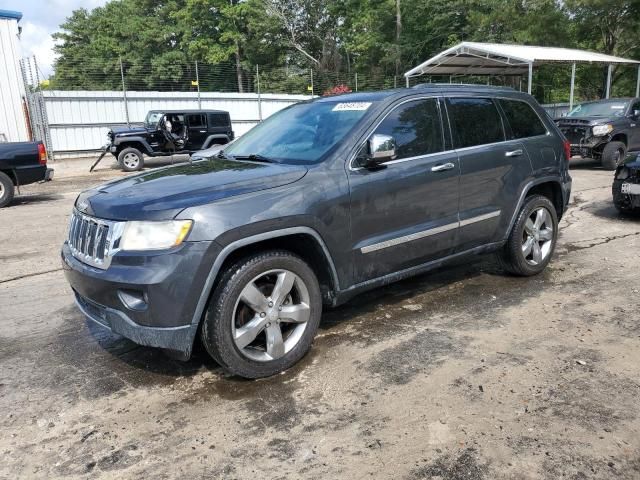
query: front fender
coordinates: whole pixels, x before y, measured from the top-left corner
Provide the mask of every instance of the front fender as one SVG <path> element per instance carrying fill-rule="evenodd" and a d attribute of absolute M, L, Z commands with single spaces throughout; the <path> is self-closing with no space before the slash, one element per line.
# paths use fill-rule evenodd
<path fill-rule="evenodd" d="M 117 137 L 113 140 L 112 145 L 117 147 L 121 146 L 125 148 L 127 144 L 131 143 L 135 143 L 143 145 L 143 152 L 148 154 L 152 153 L 152 149 L 146 139 L 140 136 L 129 136 L 127 137 L 119 138 Z"/>

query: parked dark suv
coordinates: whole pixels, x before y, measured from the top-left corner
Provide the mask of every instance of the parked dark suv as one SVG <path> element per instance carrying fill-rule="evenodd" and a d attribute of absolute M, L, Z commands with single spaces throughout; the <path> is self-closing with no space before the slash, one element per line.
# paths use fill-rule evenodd
<path fill-rule="evenodd" d="M 144 164 L 143 154 L 150 156 L 164 156 L 176 154 L 191 153 L 199 150 L 208 148 L 212 145 L 228 143 L 234 139 L 229 113 L 225 111 L 209 110 L 153 110 L 148 112 L 143 126 L 134 128 L 115 128 L 109 131 L 108 136 L 109 140 L 104 149 L 116 157 L 123 171 L 136 171 L 142 169 Z"/>
<path fill-rule="evenodd" d="M 625 158 L 628 151 L 640 151 L 640 98 L 617 98 L 585 103 L 578 105 L 565 117 L 559 118 L 556 122 L 565 136 L 570 140 L 572 156 L 599 160 L 604 168 L 610 170 L 615 170 Z"/>
<path fill-rule="evenodd" d="M 269 376 L 295 364 L 308 352 L 319 324 L 323 304 L 337 306 L 360 292 L 436 268 L 452 260 L 495 251 L 507 271 L 523 276 L 540 273 L 551 259 L 558 234 L 558 221 L 567 207 L 572 182 L 567 169 L 568 146 L 559 130 L 532 97 L 509 89 L 447 85 L 327 97 L 293 105 L 267 119 L 220 152 L 205 159 L 121 179 L 81 193 L 75 203 L 68 238 L 62 248 L 62 263 L 81 310 L 92 320 L 140 344 L 173 350 L 188 358 L 198 335 L 209 353 L 227 371 L 249 378 Z"/>

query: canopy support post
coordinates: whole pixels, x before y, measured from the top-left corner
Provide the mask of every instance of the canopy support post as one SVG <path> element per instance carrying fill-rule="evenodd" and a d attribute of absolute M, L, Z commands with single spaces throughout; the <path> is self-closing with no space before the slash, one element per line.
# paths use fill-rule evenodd
<path fill-rule="evenodd" d="M 532 89 L 533 69 L 533 63 L 529 63 L 528 68 L 528 94 L 532 95 Z"/>
<path fill-rule="evenodd" d="M 404 78 L 406 78 L 406 88 L 409 88 L 410 86 L 410 81 L 408 76 Z"/>
<path fill-rule="evenodd" d="M 569 111 L 573 110 L 574 98 L 575 79 L 576 71 L 576 63 L 573 63 L 572 66 L 571 81 L 570 90 Z"/>
<path fill-rule="evenodd" d="M 636 87 L 636 91 L 635 95 L 636 97 L 640 97 L 640 64 L 638 67 L 637 80 Z"/>
<path fill-rule="evenodd" d="M 604 98 L 609 99 L 610 97 L 611 86 L 612 70 L 612 66 L 610 63 L 608 66 L 607 74 L 606 93 L 606 97 Z"/>

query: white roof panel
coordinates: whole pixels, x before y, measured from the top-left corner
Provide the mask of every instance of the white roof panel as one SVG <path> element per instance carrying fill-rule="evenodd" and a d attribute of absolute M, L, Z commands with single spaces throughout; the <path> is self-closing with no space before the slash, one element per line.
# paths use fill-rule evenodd
<path fill-rule="evenodd" d="M 463 42 L 444 51 L 405 73 L 405 77 L 427 74 L 447 74 L 482 75 L 489 74 L 520 75 L 526 72 L 530 64 L 535 66 L 547 63 L 591 63 L 614 64 L 640 64 L 639 61 L 582 50 L 562 48 L 490 43 Z"/>

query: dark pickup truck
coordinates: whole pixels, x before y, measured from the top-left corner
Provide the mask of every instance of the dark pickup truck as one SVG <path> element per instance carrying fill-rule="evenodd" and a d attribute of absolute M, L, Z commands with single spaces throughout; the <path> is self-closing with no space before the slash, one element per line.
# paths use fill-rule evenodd
<path fill-rule="evenodd" d="M 47 159 L 46 150 L 42 142 L 12 142 L 8 143 L 0 143 L 0 208 L 7 206 L 13 200 L 15 189 L 21 186 L 42 181 L 50 181 L 53 177 L 53 169 L 47 168 Z"/>
<path fill-rule="evenodd" d="M 616 98 L 592 102 L 587 102 L 576 106 L 567 116 L 555 120 L 557 125 L 571 144 L 571 157 L 593 158 L 600 161 L 604 169 L 615 170 L 625 158 L 628 151 L 640 151 L 640 98 Z"/>

